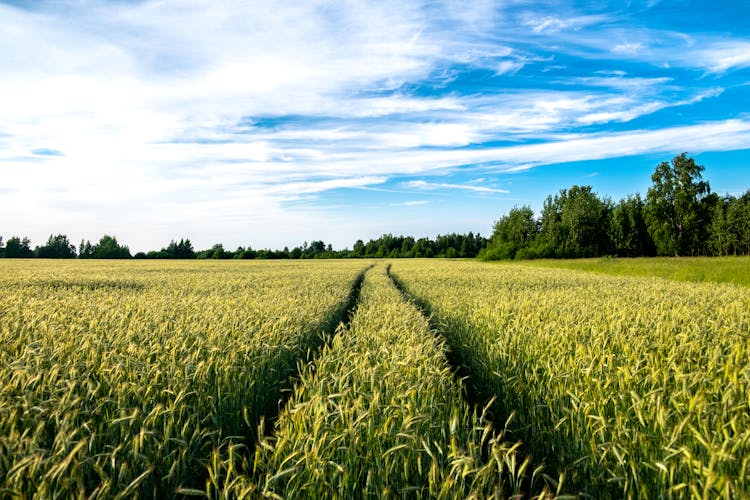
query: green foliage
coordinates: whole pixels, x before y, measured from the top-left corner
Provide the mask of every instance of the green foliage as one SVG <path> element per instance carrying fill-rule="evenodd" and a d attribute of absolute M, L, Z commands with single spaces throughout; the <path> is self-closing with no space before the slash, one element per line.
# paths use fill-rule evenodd
<path fill-rule="evenodd" d="M 486 250 L 479 257 L 485 260 L 513 259 L 519 249 L 527 247 L 536 239 L 539 233 L 540 225 L 534 217 L 532 209 L 526 205 L 520 208 L 515 207 L 506 215 L 496 221 L 491 239 Z"/>
<path fill-rule="evenodd" d="M 75 258 L 76 254 L 75 246 L 70 243 L 66 235 L 59 234 L 55 236 L 51 235 L 50 236 L 45 246 L 36 247 L 34 251 L 35 256 L 41 258 L 52 258 L 56 259 Z"/>
<path fill-rule="evenodd" d="M 195 252 L 189 239 L 180 239 L 179 243 L 172 240 L 168 246 L 161 251 L 165 258 L 176 259 L 191 259 L 195 258 Z"/>
<path fill-rule="evenodd" d="M 548 197 L 543 207 L 541 222 L 544 240 L 556 249 L 558 256 L 565 257 L 575 257 L 599 255 L 608 249 L 608 239 L 606 222 L 611 209 L 609 205 L 598 198 L 592 191 L 591 186 L 579 186 L 575 185 L 568 189 L 563 189 L 554 197 Z"/>
<path fill-rule="evenodd" d="M 750 255 L 750 189 L 740 197 L 726 196 L 716 201 L 711 213 L 711 224 L 709 230 L 709 253 L 713 255 Z"/>
<path fill-rule="evenodd" d="M 672 159 L 671 163 L 663 162 L 657 166 L 652 176 L 653 186 L 648 190 L 646 216 L 649 231 L 655 243 L 658 255 L 698 255 L 702 253 L 708 225 L 709 211 L 704 201 L 710 193 L 709 183 L 702 180 L 703 166 L 698 165 L 684 153 Z"/>
<path fill-rule="evenodd" d="M 99 259 L 130 259 L 131 255 L 128 247 L 118 243 L 116 238 L 105 234 L 100 240 L 98 244 L 92 245 L 89 240 L 80 242 L 78 256 L 81 259 L 88 259 L 92 258 Z"/>
<path fill-rule="evenodd" d="M 83 259 L 93 258 L 94 254 L 94 245 L 92 245 L 90 241 L 86 240 L 85 243 L 82 239 L 79 245 L 78 258 Z"/>
<path fill-rule="evenodd" d="M 3 250 L 3 257 L 10 258 L 29 258 L 34 257 L 34 254 L 30 247 L 31 241 L 26 237 L 22 238 L 15 236 L 8 239 Z"/>
<path fill-rule="evenodd" d="M 440 258 L 449 257 L 469 258 L 476 257 L 487 242 L 481 235 L 470 232 L 464 235 L 456 234 L 438 235 L 434 240 L 423 238 L 416 239 L 412 237 L 396 236 L 389 234 L 385 234 L 376 239 L 372 239 L 365 243 L 359 240 L 355 243 L 354 250 L 346 256 L 352 257 L 429 258 L 436 257 Z"/>
<path fill-rule="evenodd" d="M 700 179 L 704 168 L 683 152 L 669 163 L 663 162 L 657 166 L 652 177 L 653 184 L 644 203 L 639 194 L 629 196 L 615 204 L 594 194 L 589 186 L 573 186 L 545 199 L 540 220 L 534 220 L 530 207 L 515 208 L 496 222 L 492 239 L 479 256 L 483 260 L 592 257 L 610 255 L 629 257 L 663 255 L 750 255 L 750 190 L 739 198 L 727 195 L 723 199 L 711 193 L 708 183 Z"/>
<path fill-rule="evenodd" d="M 234 258 L 234 254 L 230 251 L 225 250 L 221 243 L 215 244 L 209 249 L 197 252 L 195 257 L 198 259 L 212 259 L 217 260 L 226 259 L 230 259 Z"/>
<path fill-rule="evenodd" d="M 171 240 L 168 246 L 158 251 L 150 251 L 146 253 L 140 252 L 134 256 L 135 258 L 142 259 L 193 259 L 197 257 L 197 255 L 189 239 L 180 239 L 180 241 Z M 200 258 L 206 258 L 205 253 Z"/>
<path fill-rule="evenodd" d="M 615 255 L 630 257 L 655 255 L 655 247 L 647 228 L 645 217 L 645 204 L 639 195 L 627 197 L 616 204 L 612 210 L 610 222 L 610 236 Z"/>
<path fill-rule="evenodd" d="M 487 248 L 479 257 L 484 260 L 519 259 L 550 257 L 577 257 L 599 255 L 608 251 L 611 247 L 609 232 L 609 220 L 612 209 L 611 202 L 600 200 L 590 186 L 574 186 L 569 189 L 562 189 L 557 195 L 546 198 L 540 220 L 534 219 L 533 212 L 530 207 L 515 208 L 496 222 L 493 236 Z"/>

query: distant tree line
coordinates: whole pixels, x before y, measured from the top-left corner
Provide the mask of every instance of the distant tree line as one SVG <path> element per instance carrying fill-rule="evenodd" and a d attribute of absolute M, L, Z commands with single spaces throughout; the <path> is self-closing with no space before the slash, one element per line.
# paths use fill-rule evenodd
<path fill-rule="evenodd" d="M 172 241 L 169 246 L 157 252 L 139 253 L 134 258 L 186 258 L 209 259 L 309 259 L 342 258 L 377 258 L 381 257 L 400 258 L 423 257 L 470 257 L 476 257 L 489 241 L 480 235 L 470 232 L 466 235 L 458 234 L 438 235 L 435 239 L 425 238 L 416 239 L 410 236 L 396 236 L 385 234 L 376 239 L 371 239 L 365 244 L 361 239 L 355 242 L 352 249 L 335 250 L 330 243 L 319 240 L 304 243 L 291 249 L 285 247 L 280 250 L 262 249 L 256 250 L 250 247 L 239 247 L 233 251 L 225 249 L 222 244 L 216 244 L 209 249 L 195 252 L 189 240 L 182 240 L 178 243 Z"/>
<path fill-rule="evenodd" d="M 465 235 L 459 234 L 438 235 L 435 239 L 425 238 L 416 239 L 410 236 L 394 236 L 388 233 L 376 239 L 371 239 L 366 243 L 358 239 L 352 249 L 334 250 L 331 245 L 319 239 L 290 249 L 286 246 L 281 250 L 262 249 L 258 250 L 241 246 L 233 251 L 225 249 L 220 242 L 205 250 L 196 251 L 189 239 L 174 240 L 160 250 L 139 252 L 132 256 L 128 247 L 120 244 L 114 236 L 104 235 L 97 244 L 81 240 L 77 250 L 64 234 L 50 235 L 46 245 L 32 249 L 29 238 L 12 237 L 4 244 L 0 236 L 0 257 L 15 258 L 51 258 L 136 259 L 304 259 L 339 258 L 377 258 L 381 257 L 398 258 L 424 257 L 451 258 L 474 258 L 486 245 L 488 240 L 480 235 L 470 232 Z"/>
<path fill-rule="evenodd" d="M 46 244 L 41 246 L 36 246 L 32 251 L 30 239 L 26 237 L 22 238 L 17 236 L 11 237 L 4 243 L 0 236 L 0 257 L 9 258 L 54 258 L 58 259 L 73 258 L 126 259 L 131 257 L 128 247 L 118 243 L 115 237 L 104 235 L 97 244 L 92 245 L 89 241 L 81 241 L 78 251 L 65 234 L 57 235 L 50 235 Z"/>
<path fill-rule="evenodd" d="M 610 255 L 627 257 L 646 256 L 750 255 L 750 189 L 738 197 L 712 193 L 708 182 L 702 179 L 703 168 L 684 153 L 667 162 L 659 163 L 651 177 L 652 183 L 644 200 L 638 193 L 616 202 L 598 196 L 590 186 L 572 186 L 546 198 L 539 218 L 529 206 L 515 207 L 495 222 L 493 234 L 489 240 L 474 233 L 439 235 L 434 239 L 386 234 L 366 242 L 357 239 L 352 249 L 334 250 L 330 244 L 317 240 L 292 248 L 255 250 L 249 246 L 227 251 L 221 243 L 197 252 L 188 238 L 174 241 L 160 250 L 136 253 L 132 258 L 143 259 L 302 259 L 325 258 L 481 258 L 486 260 L 509 259 L 593 257 Z M 0 236 L 0 258 L 72 258 L 121 259 L 131 258 L 130 250 L 113 236 L 105 235 L 95 244 L 82 240 L 77 249 L 64 234 L 50 235 L 46 244 L 32 249 L 28 238 L 12 237 L 5 242 Z"/>
<path fill-rule="evenodd" d="M 722 197 L 712 193 L 708 182 L 702 179 L 703 168 L 684 153 L 668 162 L 659 163 L 651 177 L 653 183 L 643 200 L 638 193 L 616 202 L 595 195 L 590 186 L 573 186 L 547 198 L 539 218 L 534 218 L 534 212 L 527 206 L 513 208 L 496 222 L 490 242 L 480 255 L 484 260 L 511 259 L 592 257 L 611 255 L 627 257 L 646 256 L 689 256 L 750 255 L 750 189 L 738 197 L 727 195 Z"/>

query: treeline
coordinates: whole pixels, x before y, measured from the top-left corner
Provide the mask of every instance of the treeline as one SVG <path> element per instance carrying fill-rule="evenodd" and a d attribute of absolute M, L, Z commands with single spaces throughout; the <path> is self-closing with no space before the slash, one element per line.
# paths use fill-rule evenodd
<path fill-rule="evenodd" d="M 77 249 L 64 234 L 50 235 L 46 244 L 32 249 L 28 238 L 12 237 L 5 242 L 0 236 L 0 258 L 39 258 L 154 259 L 301 259 L 324 258 L 466 258 L 479 257 L 485 260 L 614 256 L 630 257 L 663 255 L 686 256 L 750 255 L 750 190 L 738 197 L 712 193 L 708 182 L 702 179 L 703 168 L 684 153 L 657 166 L 651 177 L 653 183 L 644 199 L 638 193 L 614 203 L 610 198 L 601 198 L 588 186 L 572 186 L 546 198 L 539 218 L 529 206 L 516 207 L 495 222 L 493 234 L 489 240 L 474 233 L 439 235 L 434 239 L 386 234 L 366 242 L 357 239 L 352 249 L 335 250 L 321 239 L 299 246 L 277 250 L 240 247 L 233 251 L 217 244 L 208 249 L 196 251 L 189 239 L 174 241 L 162 249 L 131 254 L 128 247 L 120 244 L 114 236 L 105 235 L 95 244 L 82 240 Z"/>
<path fill-rule="evenodd" d="M 12 237 L 4 244 L 0 236 L 0 257 L 13 258 L 52 258 L 139 259 L 293 259 L 348 258 L 432 258 L 476 257 L 489 241 L 480 235 L 470 232 L 465 235 L 459 234 L 438 235 L 435 239 L 425 238 L 416 239 L 410 236 L 395 236 L 387 234 L 367 242 L 357 240 L 352 249 L 334 250 L 330 244 L 317 240 L 290 249 L 286 247 L 281 250 L 262 249 L 258 250 L 241 246 L 233 251 L 225 249 L 222 244 L 216 244 L 208 249 L 196 251 L 189 239 L 174 241 L 162 249 L 132 254 L 127 246 L 119 244 L 114 236 L 104 235 L 97 244 L 82 240 L 77 249 L 64 234 L 51 235 L 45 245 L 32 248 L 29 238 Z"/>
<path fill-rule="evenodd" d="M 651 178 L 653 183 L 644 200 L 638 193 L 616 202 L 597 196 L 590 186 L 574 186 L 546 198 L 540 218 L 535 218 L 532 209 L 527 206 L 514 208 L 495 223 L 493 234 L 487 247 L 479 256 L 484 260 L 616 256 L 628 257 L 647 256 L 697 256 L 750 255 L 750 190 L 738 197 L 728 195 L 721 197 L 711 191 L 709 183 L 701 178 L 704 168 L 683 153 L 668 163 L 663 162 L 657 166 Z"/>
<path fill-rule="evenodd" d="M 104 235 L 97 244 L 92 245 L 89 241 L 82 240 L 77 251 L 75 246 L 69 240 L 65 234 L 50 235 L 46 245 L 36 246 L 32 251 L 30 239 L 26 237 L 22 238 L 17 236 L 11 237 L 4 244 L 2 236 L 0 236 L 0 257 L 9 258 L 55 258 L 59 259 L 72 258 L 126 259 L 131 257 L 129 248 L 118 243 L 115 237 Z"/>

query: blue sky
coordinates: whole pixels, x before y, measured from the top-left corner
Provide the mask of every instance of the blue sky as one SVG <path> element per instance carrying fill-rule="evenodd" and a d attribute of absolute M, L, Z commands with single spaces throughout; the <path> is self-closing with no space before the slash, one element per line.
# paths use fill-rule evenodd
<path fill-rule="evenodd" d="M 41 245 L 50 233 L 65 233 L 75 242 L 112 233 L 135 251 L 161 248 L 171 240 L 189 236 L 198 249 L 220 242 L 226 246 L 281 247 L 321 238 L 339 248 L 388 232 L 433 237 L 439 233 L 474 231 L 489 235 L 494 220 L 517 204 L 539 210 L 545 197 L 573 184 L 591 185 L 598 194 L 616 199 L 648 189 L 654 166 L 684 151 L 697 158 L 714 192 L 740 194 L 750 188 L 750 22 L 749 2 L 633 1 L 629 2 L 505 1 L 256 2 L 59 0 L 31 2 L 0 2 L 0 236 L 27 236 Z"/>

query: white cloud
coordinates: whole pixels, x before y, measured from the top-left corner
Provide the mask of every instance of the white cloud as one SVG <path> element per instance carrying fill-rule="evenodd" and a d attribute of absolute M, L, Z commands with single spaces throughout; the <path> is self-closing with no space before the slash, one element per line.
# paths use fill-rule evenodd
<path fill-rule="evenodd" d="M 750 143 L 750 122 L 742 120 L 729 120 L 725 121 L 680 127 L 674 127 L 656 130 L 631 131 L 611 134 L 594 134 L 557 142 L 517 146 L 493 150 L 474 152 L 472 160 L 478 162 L 486 162 L 495 161 L 510 165 L 519 164 L 546 164 L 619 157 L 647 153 L 678 153 L 684 151 L 695 153 L 709 151 L 743 149 Z"/>
<path fill-rule="evenodd" d="M 523 61 L 513 60 L 504 60 L 499 63 L 497 67 L 496 73 L 499 75 L 508 74 L 515 74 L 526 65 Z"/>
<path fill-rule="evenodd" d="M 383 184 L 407 176 L 438 175 L 477 163 L 510 172 L 548 163 L 620 156 L 634 153 L 730 149 L 748 146 L 747 120 L 728 120 L 659 130 L 579 135 L 580 126 L 623 123 L 671 106 L 684 106 L 719 94 L 721 90 L 697 89 L 670 76 L 638 77 L 619 70 L 618 60 L 648 61 L 721 73 L 750 66 L 750 43 L 621 27 L 613 34 L 610 16 L 521 14 L 520 27 L 512 4 L 399 1 L 338 3 L 240 2 L 220 5 L 197 0 L 136 2 L 56 2 L 31 4 L 24 10 L 0 3 L 0 162 L 4 219 L 16 224 L 15 231 L 45 239 L 49 230 L 79 232 L 93 239 L 106 230 L 137 248 L 154 248 L 152 241 L 202 233 L 206 245 L 216 236 L 260 232 L 272 239 L 276 227 L 302 231 L 333 215 L 316 202 L 323 192 L 338 189 L 384 189 Z M 607 57 L 610 73 L 545 80 L 535 88 L 512 84 L 558 54 L 583 60 Z M 485 78 L 480 88 L 431 93 L 432 89 L 458 80 L 464 66 L 504 78 Z M 413 181 L 409 190 L 449 189 L 466 193 L 506 193 L 483 185 Z M 560 60 L 555 72 L 567 69 L 569 62 Z M 612 40 L 639 40 L 613 46 Z M 477 147 L 485 142 L 504 146 Z"/>
<path fill-rule="evenodd" d="M 639 42 L 629 42 L 616 45 L 612 48 L 613 53 L 636 55 L 642 52 L 644 48 L 643 44 Z"/>
<path fill-rule="evenodd" d="M 738 69 L 745 68 L 750 66 L 750 41 L 723 41 L 702 46 L 689 55 L 689 57 L 712 72 L 718 73 L 727 71 L 731 69 Z"/>
<path fill-rule="evenodd" d="M 478 186 L 469 184 L 433 183 L 420 180 L 415 181 L 408 181 L 401 184 L 406 188 L 410 188 L 422 190 L 433 190 L 444 189 L 463 190 L 481 193 L 500 193 L 505 194 L 510 192 L 508 190 L 492 188 L 483 186 Z"/>
<path fill-rule="evenodd" d="M 606 15 L 591 15 L 579 16 L 561 17 L 545 15 L 539 15 L 531 13 L 526 13 L 522 18 L 522 25 L 531 28 L 534 33 L 554 33 L 565 30 L 578 30 L 585 27 L 602 23 L 608 19 Z"/>
<path fill-rule="evenodd" d="M 265 189 L 266 193 L 277 194 L 283 193 L 294 195 L 313 193 L 317 193 L 334 189 L 363 187 L 375 185 L 384 183 L 388 179 L 385 177 L 366 176 L 368 177 L 357 177 L 337 179 L 330 179 L 321 181 L 307 182 L 296 182 L 280 184 L 276 184 Z"/>

